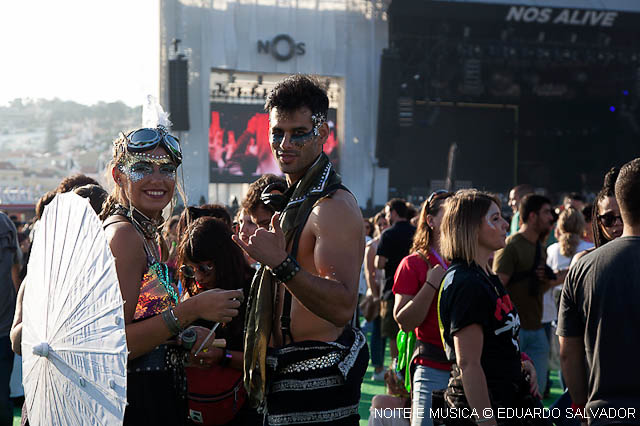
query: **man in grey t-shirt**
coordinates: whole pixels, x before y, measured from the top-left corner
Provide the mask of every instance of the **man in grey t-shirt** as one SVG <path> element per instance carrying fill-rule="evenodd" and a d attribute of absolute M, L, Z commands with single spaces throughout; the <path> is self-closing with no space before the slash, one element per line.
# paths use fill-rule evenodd
<path fill-rule="evenodd" d="M 563 374 L 574 404 L 586 412 L 590 425 L 596 426 L 612 424 L 625 425 L 640 425 L 640 365 L 636 359 L 640 349 L 640 310 L 637 305 L 640 298 L 640 157 L 623 166 L 616 182 L 615 191 L 624 224 L 623 235 L 580 259 L 570 271 L 565 282 L 560 305 L 558 329 Z"/>
<path fill-rule="evenodd" d="M 19 247 L 16 228 L 6 214 L 0 212 L 0 425 L 11 425 L 13 421 L 13 411 L 10 396 L 9 384 L 13 366 L 13 354 L 9 337 L 14 313 L 18 282 L 17 281 L 19 273 L 21 260 L 21 251 Z"/>

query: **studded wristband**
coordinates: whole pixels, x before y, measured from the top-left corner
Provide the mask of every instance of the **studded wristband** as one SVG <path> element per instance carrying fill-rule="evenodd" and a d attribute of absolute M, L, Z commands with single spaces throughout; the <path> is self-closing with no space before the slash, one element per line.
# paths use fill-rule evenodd
<path fill-rule="evenodd" d="M 183 330 L 180 326 L 179 322 L 174 312 L 173 313 L 173 308 L 170 307 L 164 311 L 161 314 L 164 321 L 172 335 L 176 335 L 180 334 Z"/>
<path fill-rule="evenodd" d="M 271 273 L 279 280 L 284 283 L 285 283 L 292 279 L 301 269 L 299 265 L 295 259 L 289 255 L 288 255 L 286 259 L 279 265 L 271 269 Z"/>

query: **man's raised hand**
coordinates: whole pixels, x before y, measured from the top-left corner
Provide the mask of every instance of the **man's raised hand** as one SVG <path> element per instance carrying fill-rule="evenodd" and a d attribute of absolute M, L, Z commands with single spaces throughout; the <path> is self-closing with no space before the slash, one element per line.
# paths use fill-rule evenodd
<path fill-rule="evenodd" d="M 277 213 L 272 216 L 270 229 L 258 228 L 253 235 L 249 238 L 248 243 L 245 243 L 234 234 L 232 237 L 234 242 L 238 245 L 251 257 L 262 264 L 273 268 L 281 264 L 287 258 L 286 244 L 285 237 L 279 222 L 280 214 Z"/>

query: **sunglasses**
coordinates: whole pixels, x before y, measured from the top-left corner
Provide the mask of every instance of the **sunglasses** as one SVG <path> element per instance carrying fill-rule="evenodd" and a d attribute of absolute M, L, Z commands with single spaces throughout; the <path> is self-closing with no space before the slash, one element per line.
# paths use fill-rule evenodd
<path fill-rule="evenodd" d="M 165 128 L 161 126 L 157 128 L 143 128 L 133 131 L 125 136 L 127 143 L 127 150 L 130 152 L 144 152 L 154 148 L 160 145 L 166 150 L 171 158 L 175 161 L 178 166 L 182 161 L 182 153 L 179 141 L 176 137 L 168 133 Z"/>
<path fill-rule="evenodd" d="M 431 202 L 436 196 L 444 194 L 449 194 L 449 191 L 442 189 L 441 190 L 437 190 L 431 193 L 427 200 L 427 204 L 430 204 Z"/>
<path fill-rule="evenodd" d="M 603 215 L 597 215 L 598 220 L 606 227 L 611 227 L 615 225 L 616 221 L 620 220 L 621 225 L 623 223 L 622 219 L 620 215 L 615 215 L 612 213 L 607 213 Z"/>
<path fill-rule="evenodd" d="M 195 271 L 193 267 L 189 265 L 183 265 L 180 267 L 180 271 L 184 277 L 192 279 L 196 278 L 195 277 Z M 214 269 L 213 266 L 209 266 L 204 264 L 197 264 L 196 267 L 199 272 L 203 274 L 206 274 L 210 272 Z"/>

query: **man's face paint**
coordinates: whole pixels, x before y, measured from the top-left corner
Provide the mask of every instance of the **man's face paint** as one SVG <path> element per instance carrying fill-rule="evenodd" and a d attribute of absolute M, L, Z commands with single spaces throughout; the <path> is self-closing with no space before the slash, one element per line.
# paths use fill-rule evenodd
<path fill-rule="evenodd" d="M 157 156 L 145 153 L 127 153 L 124 157 L 122 163 L 118 166 L 120 171 L 127 175 L 132 183 L 136 183 L 149 176 L 153 175 L 155 166 L 157 166 L 161 175 L 163 178 L 175 181 L 177 168 L 175 164 L 168 155 Z"/>
<path fill-rule="evenodd" d="M 290 138 L 290 142 L 299 148 L 301 148 L 320 134 L 319 131 L 320 127 L 326 122 L 326 117 L 322 114 L 313 114 L 311 118 L 313 125 L 312 129 L 308 132 L 296 131 Z M 271 131 L 271 145 L 278 146 L 283 143 L 285 135 L 281 130 Z"/>

